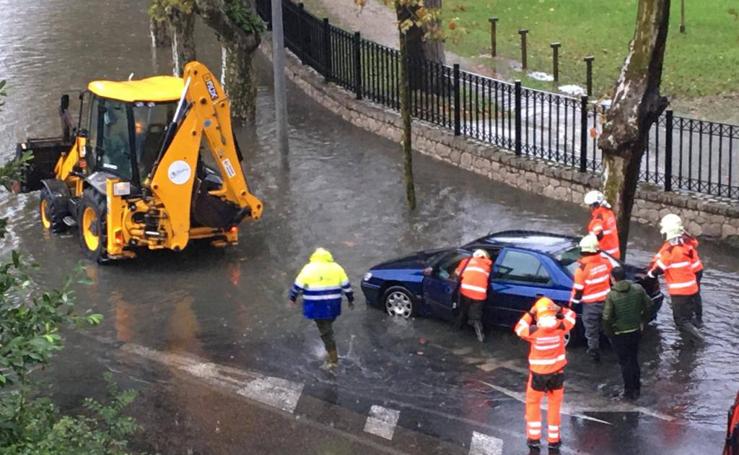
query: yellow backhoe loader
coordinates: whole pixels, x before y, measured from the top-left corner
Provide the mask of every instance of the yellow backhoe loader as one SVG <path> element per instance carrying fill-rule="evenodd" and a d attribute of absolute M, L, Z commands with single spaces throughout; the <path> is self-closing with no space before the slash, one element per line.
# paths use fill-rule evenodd
<path fill-rule="evenodd" d="M 33 156 L 19 190 L 25 192 L 40 190 L 39 214 L 43 228 L 57 232 L 77 227 L 82 249 L 87 257 L 101 263 L 111 260 L 134 257 L 139 248 L 181 250 L 194 239 L 209 239 L 214 246 L 226 246 L 238 242 L 238 226 L 244 218 L 259 219 L 263 208 L 261 201 L 250 193 L 242 167 L 242 156 L 232 130 L 229 99 L 215 76 L 200 62 L 191 62 L 186 65 L 183 77 L 159 76 L 140 80 L 91 82 L 80 96 L 80 111 L 77 128 L 72 127 L 68 111 L 69 97 L 62 97 L 61 114 L 64 133 L 62 138 L 32 139 L 17 145 L 17 156 L 31 151 Z M 207 148 L 210 153 L 200 153 Z"/>

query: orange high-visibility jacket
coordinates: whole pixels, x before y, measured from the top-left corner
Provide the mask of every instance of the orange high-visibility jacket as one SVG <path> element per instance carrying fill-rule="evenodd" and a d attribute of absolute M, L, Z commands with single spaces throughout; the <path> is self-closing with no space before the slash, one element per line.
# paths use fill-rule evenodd
<path fill-rule="evenodd" d="M 620 260 L 620 250 L 616 218 L 612 210 L 605 207 L 601 206 L 593 210 L 591 220 L 588 226 L 589 233 L 595 235 L 599 240 L 599 246 L 601 250 L 609 254 L 615 258 Z"/>
<path fill-rule="evenodd" d="M 551 374 L 561 370 L 567 365 L 564 335 L 573 328 L 576 322 L 576 313 L 570 309 L 564 307 L 560 310 L 563 317 L 560 324 L 553 329 L 540 329 L 533 325 L 534 318 L 530 312 L 525 314 L 518 322 L 514 330 L 517 335 L 530 343 L 529 362 L 530 372 L 538 374 Z"/>
<path fill-rule="evenodd" d="M 694 253 L 694 260 L 691 267 L 695 273 L 697 273 L 703 270 L 703 265 L 698 253 L 698 248 L 699 244 L 698 240 L 694 237 L 688 234 L 684 234 L 683 239 L 684 243 L 692 248 Z"/>
<path fill-rule="evenodd" d="M 658 257 L 649 273 L 654 275 L 658 269 L 664 272 L 669 294 L 677 296 L 684 295 L 693 295 L 699 292 L 694 269 L 693 268 L 695 261 L 695 250 L 689 245 L 682 243 L 673 245 L 668 242 L 659 250 Z"/>
<path fill-rule="evenodd" d="M 456 270 L 456 274 L 461 277 L 460 291 L 462 295 L 470 299 L 477 300 L 486 300 L 489 283 L 489 278 L 492 266 L 492 261 L 487 258 L 478 258 L 472 257 L 461 261 Z"/>
<path fill-rule="evenodd" d="M 599 254 L 585 255 L 579 260 L 580 265 L 575 272 L 571 300 L 572 303 L 588 303 L 603 302 L 610 291 L 610 274 L 612 267 L 611 261 Z"/>

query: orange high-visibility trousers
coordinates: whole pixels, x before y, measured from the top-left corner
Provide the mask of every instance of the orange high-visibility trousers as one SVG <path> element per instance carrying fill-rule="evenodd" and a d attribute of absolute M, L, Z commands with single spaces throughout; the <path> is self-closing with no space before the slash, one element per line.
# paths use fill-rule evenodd
<path fill-rule="evenodd" d="M 564 387 L 553 390 L 540 391 L 536 390 L 532 387 L 532 376 L 531 374 L 527 385 L 526 398 L 526 429 L 527 439 L 534 440 L 540 440 L 542 433 L 541 410 L 541 401 L 546 395 L 548 404 L 547 413 L 548 426 L 547 437 L 549 444 L 560 442 L 560 411 L 564 393 Z"/>

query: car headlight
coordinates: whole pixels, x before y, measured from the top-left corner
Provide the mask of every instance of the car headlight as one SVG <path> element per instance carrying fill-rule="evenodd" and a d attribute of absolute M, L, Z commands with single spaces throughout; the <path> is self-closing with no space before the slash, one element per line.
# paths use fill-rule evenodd
<path fill-rule="evenodd" d="M 368 272 L 364 275 L 363 280 L 364 281 L 369 281 L 372 277 L 373 276 L 371 272 Z"/>

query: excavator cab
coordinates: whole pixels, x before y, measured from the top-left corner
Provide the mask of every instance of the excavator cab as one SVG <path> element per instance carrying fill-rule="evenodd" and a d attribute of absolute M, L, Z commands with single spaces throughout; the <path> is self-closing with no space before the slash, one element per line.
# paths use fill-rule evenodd
<path fill-rule="evenodd" d="M 39 212 L 43 228 L 58 232 L 74 227 L 79 229 L 81 247 L 87 256 L 99 262 L 135 256 L 135 251 L 140 248 L 181 250 L 193 239 L 210 239 L 214 247 L 236 244 L 238 237 L 238 226 L 246 216 L 255 220 L 261 218 L 262 202 L 249 192 L 242 165 L 243 159 L 231 127 L 229 99 L 212 73 L 200 62 L 189 62 L 182 77 L 158 76 L 139 80 L 91 82 L 81 96 L 77 126 L 70 135 L 68 105 L 68 98 L 63 97 L 60 112 L 65 133 L 59 138 L 31 139 L 17 145 L 17 156 L 32 151 L 33 158 L 20 187 L 22 192 L 40 190 Z"/>

